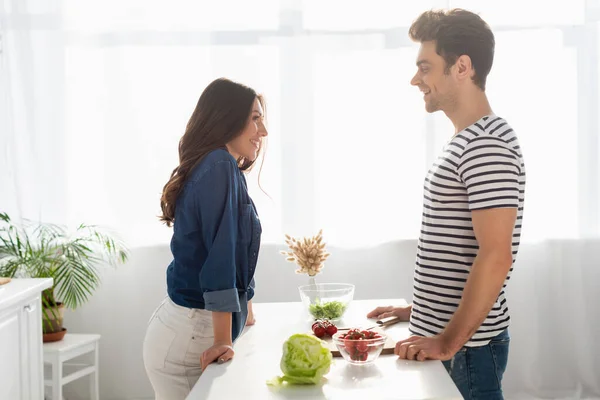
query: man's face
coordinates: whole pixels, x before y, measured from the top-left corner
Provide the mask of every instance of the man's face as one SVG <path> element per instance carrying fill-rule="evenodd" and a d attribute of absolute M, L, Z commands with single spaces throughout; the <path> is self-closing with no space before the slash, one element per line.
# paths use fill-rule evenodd
<path fill-rule="evenodd" d="M 439 110 L 446 111 L 451 108 L 456 104 L 457 90 L 457 83 L 452 74 L 452 69 L 446 74 L 446 64 L 444 60 L 436 51 L 436 42 L 431 41 L 421 43 L 417 59 L 417 71 L 411 81 L 412 85 L 416 86 L 423 92 L 426 111 L 432 113 Z"/>

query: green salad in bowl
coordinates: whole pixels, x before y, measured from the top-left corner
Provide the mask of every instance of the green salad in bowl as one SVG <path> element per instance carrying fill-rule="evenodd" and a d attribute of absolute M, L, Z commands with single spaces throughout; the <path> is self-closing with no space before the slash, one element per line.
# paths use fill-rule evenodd
<path fill-rule="evenodd" d="M 324 283 L 322 284 L 312 284 L 301 286 L 299 288 L 301 299 L 310 314 L 316 319 L 339 320 L 343 316 L 347 309 L 349 304 L 353 299 L 355 287 L 353 284 L 337 283 Z"/>

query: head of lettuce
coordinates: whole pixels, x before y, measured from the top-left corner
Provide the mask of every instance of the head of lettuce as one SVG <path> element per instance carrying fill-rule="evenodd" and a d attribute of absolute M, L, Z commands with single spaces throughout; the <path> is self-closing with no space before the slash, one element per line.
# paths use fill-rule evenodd
<path fill-rule="evenodd" d="M 314 336 L 307 334 L 294 334 L 285 341 L 283 345 L 283 352 L 280 364 L 281 369 L 284 375 L 267 381 L 267 385 L 278 386 L 286 382 L 290 384 L 316 384 L 320 382 L 323 376 L 329 372 L 332 361 L 332 355 L 329 349 L 323 341 Z"/>

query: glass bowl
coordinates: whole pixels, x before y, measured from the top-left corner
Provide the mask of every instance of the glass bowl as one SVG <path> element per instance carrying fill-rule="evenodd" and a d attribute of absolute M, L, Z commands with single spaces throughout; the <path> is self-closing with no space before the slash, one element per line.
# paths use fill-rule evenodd
<path fill-rule="evenodd" d="M 316 319 L 327 319 L 332 321 L 339 320 L 345 313 L 350 303 L 353 299 L 355 288 L 354 284 L 338 283 L 325 283 L 321 284 L 310 284 L 299 287 L 300 296 L 303 303 L 310 315 Z"/>
<path fill-rule="evenodd" d="M 345 339 L 344 336 L 349 331 L 340 331 L 333 335 L 332 340 L 344 359 L 351 364 L 362 365 L 370 364 L 378 358 L 382 351 L 387 340 L 387 336 L 380 332 L 376 332 L 380 337 L 369 339 L 358 339 L 360 340 Z"/>

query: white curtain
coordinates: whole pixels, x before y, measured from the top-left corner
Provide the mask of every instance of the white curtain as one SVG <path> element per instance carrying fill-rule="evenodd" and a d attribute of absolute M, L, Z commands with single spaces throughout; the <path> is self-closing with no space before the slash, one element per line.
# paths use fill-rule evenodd
<path fill-rule="evenodd" d="M 407 28 L 420 11 L 440 7 L 462 7 L 477 11 L 492 25 L 497 39 L 495 63 L 488 81 L 488 94 L 495 112 L 508 120 L 520 137 L 528 174 L 523 234 L 523 248 L 511 286 L 515 292 L 512 308 L 516 320 L 528 327 L 533 345 L 523 349 L 532 363 L 512 364 L 513 391 L 543 396 L 549 390 L 600 396 L 599 314 L 597 310 L 600 255 L 589 244 L 600 238 L 599 30 L 600 6 L 594 1 L 570 0 L 453 1 L 233 0 L 208 1 L 106 0 L 0 0 L 0 208 L 12 215 L 74 225 L 83 222 L 111 226 L 133 247 L 167 244 L 172 232 L 158 222 L 160 191 L 177 162 L 177 145 L 202 89 L 220 75 L 247 83 L 266 95 L 268 103 L 269 143 L 260 181 L 268 196 L 257 187 L 258 167 L 250 178 L 251 193 L 259 208 L 266 243 L 281 243 L 283 234 L 310 235 L 322 228 L 327 241 L 341 248 L 362 248 L 418 237 L 424 174 L 453 130 L 443 114 L 426 114 L 418 91 L 408 84 L 415 70 L 416 45 L 407 38 Z M 571 379 L 551 375 L 572 366 Z M 540 345 L 551 329 L 552 347 Z"/>
<path fill-rule="evenodd" d="M 419 228 L 423 175 L 452 131 L 444 114 L 426 115 L 417 89 L 408 84 L 415 70 L 416 45 L 407 38 L 407 27 L 420 11 L 437 6 L 462 6 L 480 11 L 496 31 L 497 47 L 495 63 L 489 78 L 488 92 L 495 112 L 506 118 L 520 135 L 528 172 L 524 241 L 598 236 L 600 222 L 598 112 L 598 10 L 582 1 L 560 1 L 550 7 L 541 1 L 478 2 L 472 1 L 371 2 L 276 0 L 203 2 L 177 0 L 166 5 L 159 1 L 4 0 L 2 12 L 2 125 L 4 151 L 3 186 L 2 205 L 26 216 L 70 223 L 91 222 L 114 226 L 135 246 L 165 242 L 171 232 L 157 223 L 160 191 L 177 162 L 177 142 L 202 90 L 213 79 L 222 75 L 245 82 L 267 95 L 270 135 L 261 181 L 268 196 L 258 189 L 256 172 L 250 181 L 264 225 L 265 242 L 280 242 L 283 234 L 307 235 L 322 228 L 329 241 L 343 246 L 372 245 L 393 240 L 414 238 Z"/>
<path fill-rule="evenodd" d="M 600 303 L 600 240 L 551 240 L 536 244 L 530 243 L 523 245 L 507 291 L 508 302 L 512 320 L 509 328 L 512 337 L 509 361 L 505 383 L 509 398 L 582 399 L 600 399 L 600 345 L 597 338 L 600 334 L 600 313 L 597 308 Z"/>

